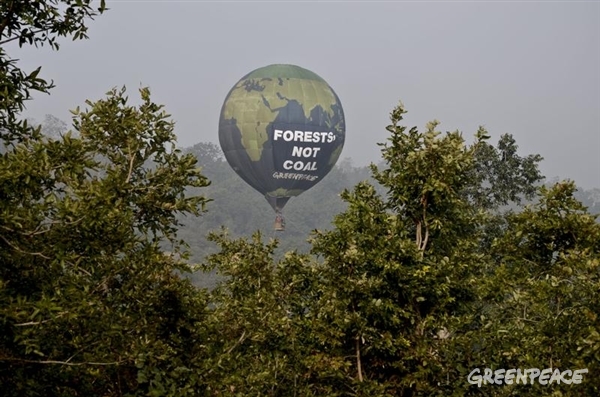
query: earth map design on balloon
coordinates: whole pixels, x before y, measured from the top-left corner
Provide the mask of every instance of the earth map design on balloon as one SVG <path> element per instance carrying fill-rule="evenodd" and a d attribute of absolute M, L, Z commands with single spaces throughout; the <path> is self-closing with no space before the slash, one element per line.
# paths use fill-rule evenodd
<path fill-rule="evenodd" d="M 340 101 L 333 89 L 318 75 L 306 69 L 293 65 L 270 65 L 250 72 L 234 85 L 227 96 L 222 107 L 219 125 L 219 139 L 226 158 L 233 169 L 249 184 L 264 195 L 274 208 L 282 208 L 290 197 L 296 196 L 309 189 L 325 177 L 335 164 L 342 151 L 345 135 L 345 119 Z"/>

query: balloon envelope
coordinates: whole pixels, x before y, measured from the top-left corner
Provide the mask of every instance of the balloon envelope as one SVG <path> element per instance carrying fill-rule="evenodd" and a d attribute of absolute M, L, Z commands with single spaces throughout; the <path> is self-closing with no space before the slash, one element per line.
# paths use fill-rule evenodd
<path fill-rule="evenodd" d="M 331 170 L 341 154 L 345 137 L 345 123 L 343 110 L 339 99 L 331 87 L 318 75 L 306 69 L 293 65 L 281 65 L 277 64 L 256 69 L 240 79 L 229 92 L 222 106 L 219 124 L 219 140 L 227 161 L 240 177 L 260 193 L 264 195 L 274 209 L 281 210 L 290 197 L 299 195 L 321 181 Z"/>

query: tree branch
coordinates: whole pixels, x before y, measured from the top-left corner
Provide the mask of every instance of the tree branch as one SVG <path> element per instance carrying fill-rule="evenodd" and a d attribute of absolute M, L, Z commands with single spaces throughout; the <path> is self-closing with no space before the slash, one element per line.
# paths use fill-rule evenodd
<path fill-rule="evenodd" d="M 125 183 L 129 183 L 129 182 L 131 178 L 133 169 L 133 165 L 135 157 L 134 154 L 131 153 L 131 149 L 132 148 L 128 147 L 129 157 L 130 158 L 128 174 L 126 179 Z"/>
<path fill-rule="evenodd" d="M 112 362 L 84 362 L 72 363 L 67 361 L 49 360 L 32 360 L 24 359 L 9 357 L 0 357 L 0 361 L 8 361 L 25 363 L 40 364 L 53 364 L 71 366 L 82 366 L 86 365 L 95 366 L 104 366 L 119 365 L 127 361 L 123 360 Z"/>
<path fill-rule="evenodd" d="M 0 235 L 0 237 L 5 243 L 18 252 L 25 254 L 37 256 L 43 257 L 42 258 L 50 260 L 51 258 L 47 256 L 46 256 L 40 252 L 28 252 L 21 249 L 16 246 L 6 239 L 4 236 Z"/>
<path fill-rule="evenodd" d="M 356 356 L 357 364 L 358 378 L 360 382 L 363 382 L 363 378 L 361 361 L 360 348 L 360 339 L 358 335 L 356 338 Z"/>
<path fill-rule="evenodd" d="M 226 354 L 230 354 L 236 347 L 242 343 L 245 337 L 245 332 L 244 330 L 241 336 L 237 342 L 226 352 Z"/>
<path fill-rule="evenodd" d="M 429 228 L 427 224 L 425 224 L 425 237 L 423 240 L 421 247 L 420 246 L 421 251 L 424 251 L 426 248 L 428 242 L 429 236 Z"/>
<path fill-rule="evenodd" d="M 35 35 L 52 29 L 53 27 L 54 26 L 50 26 L 45 28 L 44 28 L 33 31 L 31 31 L 31 35 Z M 18 35 L 20 36 L 15 36 L 2 41 L 0 41 L 0 45 L 4 45 L 5 44 L 16 40 L 20 38 L 22 36 Z"/>
<path fill-rule="evenodd" d="M 15 2 L 11 1 L 6 17 L 0 26 L 0 37 L 2 37 L 4 30 L 8 25 L 10 20 L 12 17 L 14 13 L 14 6 Z"/>
<path fill-rule="evenodd" d="M 421 203 L 423 207 L 422 218 L 419 224 L 419 238 L 418 249 L 422 251 L 421 254 L 422 255 L 426 248 L 428 242 L 429 234 L 429 228 L 427 222 L 427 207 L 428 203 L 427 196 L 424 195 L 421 199 Z M 425 236 L 422 240 L 421 235 L 421 225 L 424 225 L 425 229 Z"/>
<path fill-rule="evenodd" d="M 60 312 L 54 317 L 49 319 L 38 321 L 33 321 L 25 323 L 14 324 L 14 326 L 19 327 L 34 325 L 38 325 L 49 322 L 58 318 L 66 314 L 68 314 L 68 312 Z"/>

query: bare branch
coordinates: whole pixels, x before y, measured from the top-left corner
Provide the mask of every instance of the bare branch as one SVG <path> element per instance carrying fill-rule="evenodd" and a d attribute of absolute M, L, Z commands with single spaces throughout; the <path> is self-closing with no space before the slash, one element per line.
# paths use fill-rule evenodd
<path fill-rule="evenodd" d="M 39 364 L 50 364 L 72 366 L 83 366 L 87 365 L 92 366 L 105 366 L 120 365 L 126 362 L 126 360 L 123 360 L 111 362 L 79 362 L 73 363 L 69 361 L 72 357 L 66 361 L 52 360 L 32 360 L 24 359 L 9 357 L 0 357 L 0 361 L 6 361 L 26 363 Z"/>
<path fill-rule="evenodd" d="M 126 179 L 125 183 L 129 183 L 130 180 L 132 175 L 134 159 L 135 159 L 135 155 L 133 154 L 132 154 L 130 146 L 128 146 L 128 151 L 130 160 L 129 165 L 128 175 Z"/>
<path fill-rule="evenodd" d="M 360 348 L 360 339 L 358 335 L 356 338 L 356 345 L 355 343 L 356 349 L 356 356 L 357 364 L 358 378 L 360 382 L 363 382 L 363 378 L 361 361 Z"/>
<path fill-rule="evenodd" d="M 421 249 L 423 252 L 426 248 L 428 242 L 429 236 L 429 228 L 427 224 L 425 222 L 425 236 L 422 243 L 421 248 Z"/>
<path fill-rule="evenodd" d="M 50 260 L 51 258 L 47 256 L 46 256 L 40 252 L 28 252 L 21 249 L 16 246 L 6 239 L 4 236 L 0 235 L 0 238 L 8 245 L 15 250 L 21 253 L 29 255 L 38 256 L 42 257 L 42 258 Z"/>
<path fill-rule="evenodd" d="M 54 317 L 49 319 L 38 321 L 33 321 L 25 323 L 14 324 L 14 326 L 19 327 L 35 325 L 38 325 L 49 322 L 63 316 L 64 315 L 69 313 L 67 312 L 60 312 Z"/>
<path fill-rule="evenodd" d="M 235 348 L 242 343 L 245 338 L 245 336 L 246 332 L 244 330 L 241 336 L 237 342 L 226 352 L 226 354 L 230 354 L 234 349 Z"/>

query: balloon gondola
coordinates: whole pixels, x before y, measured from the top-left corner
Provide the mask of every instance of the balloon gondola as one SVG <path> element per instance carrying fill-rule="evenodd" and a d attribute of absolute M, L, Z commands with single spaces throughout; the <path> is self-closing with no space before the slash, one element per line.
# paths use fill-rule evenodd
<path fill-rule="evenodd" d="M 326 81 L 316 74 L 299 66 L 276 64 L 257 69 L 242 77 L 230 90 L 222 106 L 219 123 L 219 141 L 227 162 L 242 179 L 264 196 L 276 213 L 275 230 L 285 230 L 285 223 L 282 211 L 289 199 L 306 191 L 322 180 L 333 168 L 341 153 L 345 137 L 345 123 L 344 114 L 339 98 Z"/>

